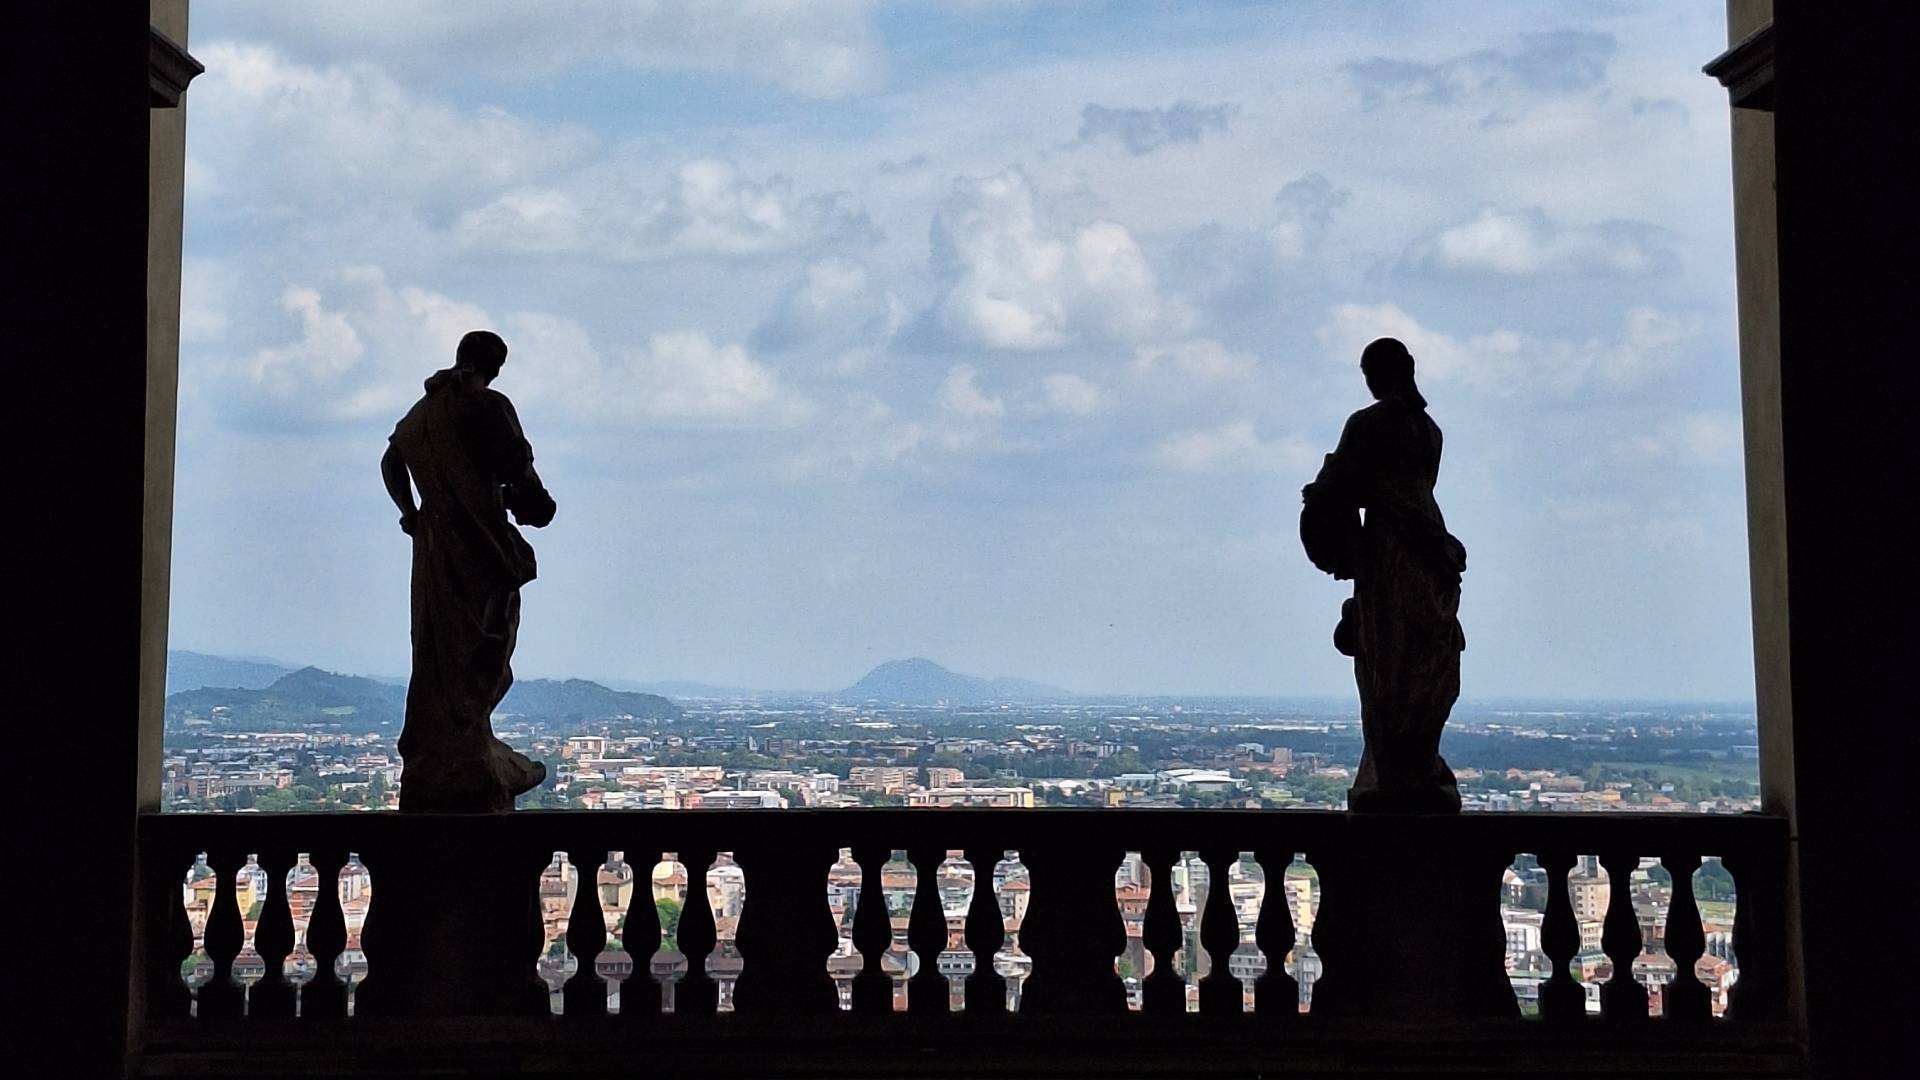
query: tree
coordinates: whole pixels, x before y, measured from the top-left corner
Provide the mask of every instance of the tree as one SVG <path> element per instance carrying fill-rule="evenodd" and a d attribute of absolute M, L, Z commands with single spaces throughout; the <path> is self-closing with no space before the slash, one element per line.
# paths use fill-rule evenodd
<path fill-rule="evenodd" d="M 669 897 L 662 897 L 655 900 L 656 915 L 662 931 L 664 948 L 677 950 L 677 930 L 683 908 L 679 902 Z"/>

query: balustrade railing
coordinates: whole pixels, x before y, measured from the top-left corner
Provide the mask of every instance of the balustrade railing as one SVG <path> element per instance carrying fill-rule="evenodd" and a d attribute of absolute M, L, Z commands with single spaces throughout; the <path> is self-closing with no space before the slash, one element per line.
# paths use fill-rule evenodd
<path fill-rule="evenodd" d="M 644 1038 L 649 1053 L 714 1054 L 717 1032 L 738 1052 L 843 1054 L 844 1037 L 875 1040 L 988 1070 L 1031 1060 L 1282 1060 L 1289 1046 L 1371 1045 L 1422 1038 L 1544 1053 L 1573 1044 L 1652 1054 L 1728 1052 L 1752 1068 L 1757 1047 L 1787 1047 L 1782 919 L 1786 833 L 1779 819 L 1633 815 L 1363 818 L 1320 812 L 906 810 L 540 812 L 466 818 L 353 815 L 159 815 L 142 819 L 148 1060 L 192 1060 L 195 1053 L 409 1054 L 605 1050 Z M 1599 896 L 1596 871 L 1622 886 Z"/>

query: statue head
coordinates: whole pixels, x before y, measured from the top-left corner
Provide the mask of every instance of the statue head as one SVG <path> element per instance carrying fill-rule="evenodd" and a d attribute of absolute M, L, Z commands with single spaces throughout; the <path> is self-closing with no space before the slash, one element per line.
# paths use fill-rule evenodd
<path fill-rule="evenodd" d="M 1361 359 L 1361 367 L 1369 389 L 1375 398 L 1382 401 L 1397 399 L 1424 409 L 1427 403 L 1418 390 L 1414 378 L 1415 363 L 1411 354 L 1402 342 L 1395 338 L 1383 337 L 1373 341 L 1364 348 Z"/>
<path fill-rule="evenodd" d="M 506 343 L 494 332 L 487 330 L 473 330 L 464 335 L 458 345 L 456 352 L 455 369 L 475 373 L 485 382 L 490 382 L 495 378 L 506 361 L 508 350 Z"/>

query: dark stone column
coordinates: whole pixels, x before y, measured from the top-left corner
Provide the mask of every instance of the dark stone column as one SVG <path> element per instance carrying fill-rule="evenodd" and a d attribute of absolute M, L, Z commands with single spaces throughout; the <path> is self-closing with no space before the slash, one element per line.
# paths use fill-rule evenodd
<path fill-rule="evenodd" d="M 1810 1041 L 1818 1076 L 1884 1075 L 1889 1048 L 1910 1045 L 1902 997 L 1862 979 L 1862 962 L 1881 972 L 1913 969 L 1912 935 L 1862 935 L 1873 904 L 1910 894 L 1911 862 L 1901 859 L 1908 817 L 1897 800 L 1915 701 L 1914 657 L 1920 653 L 1915 607 L 1920 549 L 1905 525 L 1920 473 L 1915 421 L 1920 385 L 1913 341 L 1914 186 L 1910 170 L 1896 167 L 1890 154 L 1912 140 L 1911 65 L 1915 17 L 1909 5 L 1872 2 L 1838 9 L 1807 4 L 1777 4 L 1775 120 L 1779 248 L 1780 376 L 1792 710 L 1791 766 L 1799 873 L 1800 937 Z"/>

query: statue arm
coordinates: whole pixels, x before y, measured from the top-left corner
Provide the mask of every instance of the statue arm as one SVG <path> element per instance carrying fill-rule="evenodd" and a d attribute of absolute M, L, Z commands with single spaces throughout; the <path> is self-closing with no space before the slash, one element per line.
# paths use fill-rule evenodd
<path fill-rule="evenodd" d="M 1303 501 L 1315 497 L 1339 498 L 1357 505 L 1365 505 L 1365 466 L 1361 463 L 1367 440 L 1364 430 L 1363 413 L 1354 413 L 1347 421 L 1334 451 L 1324 457 L 1323 464 L 1314 481 L 1302 489 Z"/>
<path fill-rule="evenodd" d="M 403 531 L 411 536 L 418 513 L 407 468 L 398 447 L 390 442 L 381 462 L 381 473 L 390 497 L 401 513 L 400 526 Z"/>
<path fill-rule="evenodd" d="M 537 528 L 549 525 L 558 508 L 534 467 L 532 450 L 510 401 L 503 395 L 496 395 L 500 407 L 498 419 L 501 426 L 494 440 L 500 454 L 495 466 L 497 476 L 506 489 L 506 504 L 517 522 Z"/>

